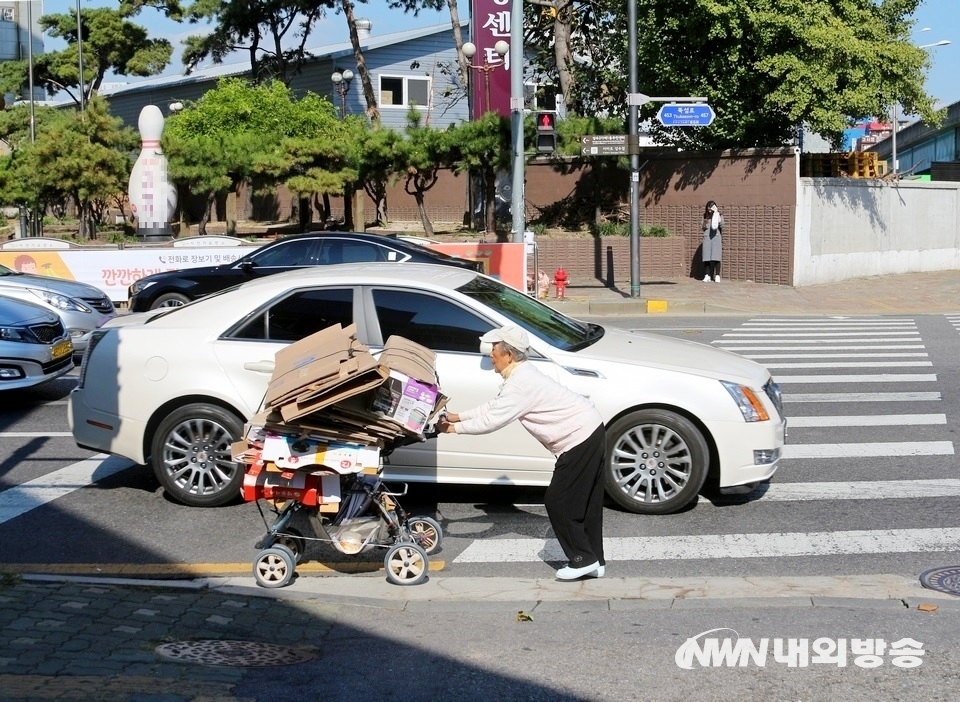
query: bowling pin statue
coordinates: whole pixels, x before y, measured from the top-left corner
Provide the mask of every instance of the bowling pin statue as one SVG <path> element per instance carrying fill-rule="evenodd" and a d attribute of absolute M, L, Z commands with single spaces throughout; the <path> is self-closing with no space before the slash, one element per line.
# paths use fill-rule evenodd
<path fill-rule="evenodd" d="M 175 186 L 168 180 L 167 161 L 161 150 L 160 142 L 165 122 L 161 109 L 154 105 L 147 105 L 140 112 L 138 126 L 141 137 L 141 150 L 130 175 L 128 194 L 131 211 L 137 219 L 137 235 L 146 240 L 165 240 L 171 236 L 170 222 L 176 206 L 177 199 Z"/>

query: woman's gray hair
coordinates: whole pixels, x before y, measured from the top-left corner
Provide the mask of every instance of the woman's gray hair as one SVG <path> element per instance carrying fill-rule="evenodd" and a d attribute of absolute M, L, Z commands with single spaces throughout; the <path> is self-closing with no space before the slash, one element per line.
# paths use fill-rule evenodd
<path fill-rule="evenodd" d="M 498 343 L 504 351 L 510 353 L 514 361 L 519 362 L 527 361 L 527 352 L 519 350 L 504 341 L 499 341 Z"/>

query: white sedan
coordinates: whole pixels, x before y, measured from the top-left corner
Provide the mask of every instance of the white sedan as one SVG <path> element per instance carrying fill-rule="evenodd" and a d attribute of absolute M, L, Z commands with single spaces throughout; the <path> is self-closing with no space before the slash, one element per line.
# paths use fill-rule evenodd
<path fill-rule="evenodd" d="M 78 446 L 150 464 L 171 497 L 187 505 L 218 506 L 238 498 L 244 467 L 231 462 L 230 445 L 240 437 L 243 423 L 258 411 L 273 368 L 275 353 L 285 345 L 333 324 L 356 324 L 358 338 L 376 354 L 390 335 L 400 335 L 434 350 L 441 388 L 454 411 L 475 406 L 496 395 L 500 379 L 479 349 L 479 336 L 496 327 L 512 323 L 529 330 L 532 346 L 529 363 L 595 402 L 607 426 L 606 488 L 611 499 L 635 513 L 664 514 L 682 509 L 705 487 L 744 490 L 773 477 L 786 435 L 778 387 L 764 367 L 742 357 L 701 344 L 580 322 L 492 278 L 469 270 L 425 264 L 350 264 L 301 270 L 266 277 L 165 312 L 125 315 L 95 331 L 82 365 L 79 384 L 69 398 L 69 422 Z M 517 423 L 488 436 L 448 434 L 396 450 L 390 457 L 383 476 L 396 480 L 487 485 L 548 485 L 555 459 Z"/>

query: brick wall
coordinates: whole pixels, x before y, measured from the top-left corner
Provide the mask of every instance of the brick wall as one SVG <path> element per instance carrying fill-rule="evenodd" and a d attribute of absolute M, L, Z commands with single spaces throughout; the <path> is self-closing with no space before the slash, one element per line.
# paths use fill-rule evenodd
<path fill-rule="evenodd" d="M 691 153 L 645 151 L 641 159 L 641 226 L 664 225 L 672 235 L 665 239 L 641 239 L 641 277 L 703 276 L 699 254 L 703 208 L 707 200 L 716 200 L 725 217 L 722 274 L 725 278 L 789 285 L 792 278 L 792 244 L 796 216 L 797 164 L 794 149 L 777 149 Z M 596 170 L 579 158 L 559 162 L 533 162 L 527 166 L 525 204 L 527 222 L 535 222 L 544 211 L 567 199 L 578 199 L 588 206 L 600 194 L 607 202 L 606 211 L 613 211 L 612 202 L 627 206 L 629 172 L 607 166 Z M 571 276 L 600 283 L 630 281 L 629 237 L 599 238 L 577 238 L 561 241 L 545 238 L 540 242 L 541 268 L 552 274 L 561 263 Z M 432 222 L 462 223 L 468 210 L 467 177 L 445 170 L 425 198 Z M 388 190 L 388 214 L 391 222 L 419 222 L 416 205 L 400 181 Z M 274 213 L 279 220 L 291 213 L 289 194 L 280 194 L 271 204 L 262 200 L 237 207 L 239 212 Z M 330 198 L 334 214 L 342 213 L 340 198 Z M 368 221 L 375 210 L 372 200 L 365 205 Z"/>

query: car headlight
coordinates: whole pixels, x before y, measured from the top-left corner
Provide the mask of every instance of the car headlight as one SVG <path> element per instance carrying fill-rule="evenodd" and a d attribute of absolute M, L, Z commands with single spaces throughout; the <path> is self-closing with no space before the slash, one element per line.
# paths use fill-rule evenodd
<path fill-rule="evenodd" d="M 88 313 L 92 313 L 92 309 L 81 301 L 62 294 L 42 289 L 35 289 L 31 288 L 30 292 L 42 300 L 47 304 L 59 310 L 66 311 L 76 311 Z"/>
<path fill-rule="evenodd" d="M 30 335 L 29 337 L 27 330 L 16 327 L 12 327 L 0 326 L 0 340 L 24 342 L 33 342 L 34 340 Z"/>
<path fill-rule="evenodd" d="M 725 381 L 720 381 L 735 401 L 742 414 L 745 421 L 750 422 L 765 421 L 769 420 L 769 416 L 761 401 L 755 392 L 747 386 Z"/>
<path fill-rule="evenodd" d="M 129 286 L 129 293 L 131 296 L 136 295 L 140 293 L 144 290 L 150 286 L 154 284 L 154 281 L 138 280 Z"/>

